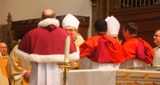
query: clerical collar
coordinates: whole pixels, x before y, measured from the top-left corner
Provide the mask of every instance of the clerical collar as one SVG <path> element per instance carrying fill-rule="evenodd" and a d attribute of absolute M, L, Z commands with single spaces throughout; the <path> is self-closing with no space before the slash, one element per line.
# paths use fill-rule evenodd
<path fill-rule="evenodd" d="M 100 36 L 104 34 L 106 34 L 106 32 L 100 32 L 96 34 L 99 35 L 100 35 Z"/>
<path fill-rule="evenodd" d="M 137 38 L 137 36 L 132 36 L 129 38 Z"/>
<path fill-rule="evenodd" d="M 1 57 L 3 58 L 7 58 L 7 55 L 3 56 Z"/>

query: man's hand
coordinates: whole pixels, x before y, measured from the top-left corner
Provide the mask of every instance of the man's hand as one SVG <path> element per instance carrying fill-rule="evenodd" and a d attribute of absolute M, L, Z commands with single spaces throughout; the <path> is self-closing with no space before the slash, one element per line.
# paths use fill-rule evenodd
<path fill-rule="evenodd" d="M 30 70 L 27 70 L 27 71 L 24 75 L 25 78 L 28 79 L 30 78 Z"/>

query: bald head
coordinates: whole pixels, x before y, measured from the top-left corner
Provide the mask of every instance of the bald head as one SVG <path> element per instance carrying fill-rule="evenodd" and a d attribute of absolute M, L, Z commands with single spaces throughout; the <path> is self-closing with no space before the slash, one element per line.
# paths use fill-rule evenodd
<path fill-rule="evenodd" d="M 6 43 L 2 42 L 0 42 L 0 51 L 2 55 L 3 56 L 7 55 L 7 47 Z"/>
<path fill-rule="evenodd" d="M 50 9 L 45 9 L 47 10 L 44 10 L 41 17 L 42 19 L 51 18 L 55 18 L 56 16 L 55 17 L 55 12 L 54 11 Z"/>

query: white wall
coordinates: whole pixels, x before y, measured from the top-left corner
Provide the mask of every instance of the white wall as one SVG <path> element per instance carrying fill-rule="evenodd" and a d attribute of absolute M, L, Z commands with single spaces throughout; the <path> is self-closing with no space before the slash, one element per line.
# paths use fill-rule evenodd
<path fill-rule="evenodd" d="M 8 12 L 10 12 L 12 16 L 12 20 L 14 21 L 26 19 L 36 18 L 40 18 L 41 14 L 43 10 L 49 8 L 53 9 L 56 13 L 56 15 L 64 15 L 68 13 L 70 13 L 76 15 L 91 16 L 92 12 L 91 11 L 91 1 L 89 0 L 0 0 L 0 24 L 6 24 L 7 22 L 7 16 Z M 91 27 L 89 27 L 89 31 L 88 36 L 91 36 Z"/>

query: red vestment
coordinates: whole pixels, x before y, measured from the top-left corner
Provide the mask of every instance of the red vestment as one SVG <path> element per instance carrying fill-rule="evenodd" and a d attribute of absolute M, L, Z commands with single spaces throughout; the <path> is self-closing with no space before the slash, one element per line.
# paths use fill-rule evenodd
<path fill-rule="evenodd" d="M 132 59 L 138 59 L 145 62 L 145 63 L 150 64 L 152 63 L 154 55 L 155 54 L 154 51 L 150 45 L 145 41 L 140 38 L 130 38 L 130 39 L 126 41 L 123 45 L 123 51 L 125 59 L 125 60 Z"/>
<path fill-rule="evenodd" d="M 87 57 L 91 60 L 96 62 L 103 63 L 113 63 L 117 64 L 123 61 L 123 57 L 122 48 L 119 42 L 115 39 L 105 34 L 101 34 L 103 35 L 97 35 L 92 37 L 88 39 L 83 43 L 80 46 L 80 58 Z"/>
<path fill-rule="evenodd" d="M 36 28 L 28 32 L 22 39 L 17 50 L 16 51 L 18 57 L 22 58 L 22 65 L 23 67 L 27 67 L 31 61 L 31 70 L 30 81 L 30 85 L 61 85 L 62 80 L 61 77 L 61 72 L 59 68 L 58 67 L 56 62 L 64 62 L 64 61 L 65 41 L 68 36 L 70 36 L 70 48 L 69 61 L 78 60 L 79 58 L 79 52 L 77 52 L 74 42 L 69 32 L 61 28 L 59 28 L 59 21 L 56 19 L 52 18 L 48 18 L 39 22 L 39 26 Z"/>

